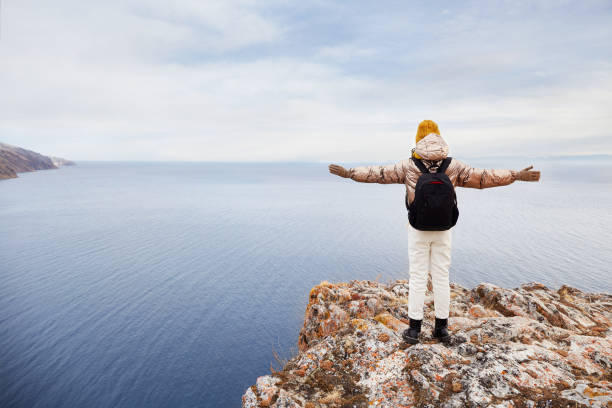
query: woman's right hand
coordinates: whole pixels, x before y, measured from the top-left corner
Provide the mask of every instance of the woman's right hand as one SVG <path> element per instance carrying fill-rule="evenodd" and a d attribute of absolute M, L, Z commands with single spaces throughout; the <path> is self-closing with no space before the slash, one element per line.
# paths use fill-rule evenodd
<path fill-rule="evenodd" d="M 339 165 L 335 164 L 330 164 L 329 167 L 329 172 L 338 176 L 346 178 L 349 177 L 349 171 L 343 167 Z"/>

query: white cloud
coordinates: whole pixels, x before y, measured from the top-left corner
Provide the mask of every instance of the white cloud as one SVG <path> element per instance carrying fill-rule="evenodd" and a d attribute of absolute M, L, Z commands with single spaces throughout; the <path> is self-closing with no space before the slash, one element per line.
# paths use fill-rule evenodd
<path fill-rule="evenodd" d="M 408 154 L 418 122 L 427 117 L 438 121 L 455 154 L 476 155 L 507 153 L 524 154 L 525 149 L 548 151 L 529 155 L 576 153 L 572 141 L 587 140 L 582 152 L 612 153 L 612 144 L 602 137 L 612 125 L 607 109 L 612 103 L 612 66 L 602 55 L 582 66 L 571 47 L 564 59 L 583 70 L 567 74 L 555 67 L 534 63 L 540 48 L 500 39 L 504 47 L 487 47 L 483 52 L 471 41 L 474 16 L 451 9 L 445 16 L 462 24 L 429 44 L 435 52 L 419 65 L 408 61 L 419 53 L 419 44 L 402 46 L 413 54 L 389 55 L 389 44 L 375 27 L 349 40 L 310 45 L 294 43 L 292 20 L 260 7 L 255 1 L 215 2 L 183 1 L 170 4 L 163 2 L 107 2 L 94 7 L 77 2 L 61 2 L 52 6 L 33 2 L 3 3 L 3 35 L 0 47 L 0 140 L 48 153 L 76 159 L 137 160 L 277 160 L 394 161 Z M 494 20 L 476 31 L 491 36 Z M 588 39 L 597 39 L 595 27 L 590 27 Z M 382 31 L 403 30 L 392 23 Z M 531 28 L 527 21 L 519 24 L 529 33 Z M 542 45 L 553 41 L 541 38 Z M 315 18 L 305 13 L 301 18 Z"/>
<path fill-rule="evenodd" d="M 371 57 L 376 56 L 376 50 L 369 48 L 361 48 L 353 44 L 342 44 L 344 45 L 328 46 L 324 46 L 319 50 L 318 55 L 323 58 L 330 58 L 335 59 L 341 61 L 349 61 L 356 58 Z"/>

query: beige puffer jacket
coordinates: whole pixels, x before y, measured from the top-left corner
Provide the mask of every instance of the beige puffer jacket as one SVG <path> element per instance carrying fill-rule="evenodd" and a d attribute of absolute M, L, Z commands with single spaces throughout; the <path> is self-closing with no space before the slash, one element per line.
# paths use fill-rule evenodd
<path fill-rule="evenodd" d="M 394 164 L 382 166 L 362 166 L 349 169 L 349 177 L 355 181 L 362 182 L 389 184 L 394 183 L 405 184 L 410 204 L 414 198 L 415 186 L 421 172 L 410 158 Z M 474 188 L 486 188 L 511 184 L 516 180 L 519 172 L 512 170 L 491 170 L 474 168 L 452 157 L 451 163 L 445 172 L 450 179 L 454 186 Z M 431 133 L 418 142 L 414 151 L 421 157 L 424 164 L 431 172 L 435 172 L 442 161 L 448 154 L 448 145 L 440 135 Z"/>

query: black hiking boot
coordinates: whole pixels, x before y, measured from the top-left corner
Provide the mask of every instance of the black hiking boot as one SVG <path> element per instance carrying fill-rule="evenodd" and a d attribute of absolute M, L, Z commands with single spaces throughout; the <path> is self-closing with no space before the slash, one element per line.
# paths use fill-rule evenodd
<path fill-rule="evenodd" d="M 409 328 L 402 333 L 402 337 L 405 342 L 411 344 L 415 344 L 419 343 L 419 335 L 421 330 L 421 326 L 422 320 L 410 319 L 410 323 Z"/>
<path fill-rule="evenodd" d="M 443 342 L 447 342 L 451 338 L 447 329 L 448 319 L 442 319 L 436 318 L 435 321 L 435 325 L 433 334 L 433 338 L 437 339 Z"/>

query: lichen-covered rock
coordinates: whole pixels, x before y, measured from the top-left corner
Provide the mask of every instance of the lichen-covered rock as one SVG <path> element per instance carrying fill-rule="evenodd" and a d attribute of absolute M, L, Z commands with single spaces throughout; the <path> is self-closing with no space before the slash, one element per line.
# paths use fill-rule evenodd
<path fill-rule="evenodd" d="M 408 281 L 402 280 L 388 284 L 368 281 L 355 281 L 338 283 L 322 282 L 311 290 L 303 327 L 299 336 L 299 352 L 280 370 L 261 377 L 242 395 L 243 407 L 296 407 L 306 408 L 335 407 L 339 408 L 380 407 L 612 407 L 612 295 L 588 293 L 566 286 L 554 291 L 538 283 L 529 283 L 514 289 L 507 289 L 484 283 L 471 290 L 452 284 L 449 326 L 453 336 L 447 344 L 438 343 L 430 336 L 434 319 L 432 294 L 427 292 L 421 344 L 411 345 L 402 342 L 401 334 L 408 324 Z"/>

